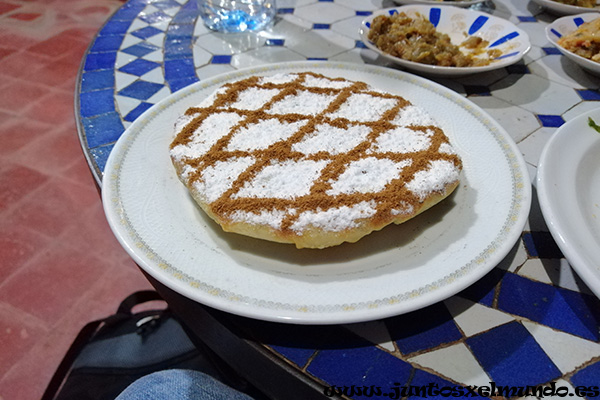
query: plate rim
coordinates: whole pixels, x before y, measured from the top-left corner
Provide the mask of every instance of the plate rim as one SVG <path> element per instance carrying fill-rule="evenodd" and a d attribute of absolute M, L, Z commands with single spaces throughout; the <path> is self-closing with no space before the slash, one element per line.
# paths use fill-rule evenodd
<path fill-rule="evenodd" d="M 359 27 L 359 36 L 366 47 L 375 52 L 382 57 L 397 64 L 406 69 L 420 72 L 426 74 L 440 76 L 462 76 L 475 74 L 492 71 L 501 68 L 507 67 L 520 61 L 531 49 L 531 40 L 527 32 L 519 28 L 512 22 L 500 17 L 480 11 L 462 8 L 451 5 L 443 4 L 436 5 L 418 3 L 420 4 L 409 4 L 377 10 L 362 20 Z M 513 27 L 522 37 L 526 38 L 527 47 L 517 56 L 508 63 L 500 65 L 494 64 L 490 64 L 485 66 L 469 67 L 452 67 L 431 65 L 414 62 L 397 57 L 384 52 L 375 46 L 368 38 L 367 32 L 369 29 L 365 23 L 372 21 L 376 16 L 385 14 L 392 10 L 405 10 L 419 8 L 425 9 L 436 8 L 451 10 L 456 13 L 473 14 L 484 16 L 497 20 L 501 20 L 505 23 Z"/>
<path fill-rule="evenodd" d="M 115 145 L 107 161 L 102 193 L 104 209 L 110 226 L 118 240 L 125 249 L 144 270 L 164 284 L 179 293 L 197 302 L 238 315 L 264 320 L 300 324 L 323 324 L 361 322 L 397 315 L 416 310 L 451 296 L 480 279 L 504 259 L 520 237 L 528 216 L 531 203 L 531 186 L 525 162 L 516 144 L 502 126 L 478 106 L 442 85 L 409 73 L 373 65 L 342 62 L 331 62 L 293 61 L 291 62 L 269 64 L 228 72 L 191 85 L 162 100 L 142 114 L 126 131 Z M 450 96 L 464 107 L 468 106 L 471 113 L 475 113 L 474 118 L 487 120 L 486 127 L 495 128 L 492 134 L 505 153 L 510 153 L 511 159 L 505 154 L 510 165 L 511 180 L 519 193 L 511 198 L 510 216 L 494 240 L 482 254 L 487 254 L 483 267 L 472 267 L 468 272 L 468 279 L 459 280 L 460 285 L 444 285 L 435 288 L 435 295 L 420 295 L 410 299 L 409 304 L 400 302 L 384 307 L 369 308 L 367 304 L 358 309 L 323 313 L 314 313 L 297 310 L 293 311 L 277 309 L 276 313 L 264 312 L 267 308 L 258 311 L 230 301 L 215 301 L 215 297 L 198 296 L 197 287 L 193 288 L 185 276 L 165 281 L 162 271 L 169 267 L 158 264 L 157 258 L 152 260 L 153 265 L 148 265 L 149 260 L 130 239 L 125 236 L 122 228 L 118 226 L 122 212 L 114 203 L 118 201 L 114 196 L 120 165 L 120 156 L 126 152 L 137 135 L 135 132 L 152 118 L 160 108 L 176 102 L 192 93 L 199 88 L 212 82 L 223 82 L 252 74 L 281 70 L 300 69 L 318 70 L 320 68 L 366 72 L 409 80 L 425 89 L 434 90 L 439 94 Z M 499 244 L 494 242 L 500 237 L 504 238 Z M 398 304 L 405 306 L 399 310 Z"/>
<path fill-rule="evenodd" d="M 600 12 L 600 6 L 597 2 L 596 8 L 590 8 L 575 6 L 570 5 L 557 2 L 550 0 L 532 0 L 540 6 L 547 9 L 556 14 L 565 16 L 588 12 Z"/>
<path fill-rule="evenodd" d="M 565 237 L 565 231 L 569 232 L 564 226 L 569 224 L 561 216 L 552 200 L 553 196 L 549 195 L 552 191 L 550 187 L 557 180 L 553 180 L 548 165 L 551 165 L 551 157 L 555 147 L 569 131 L 573 126 L 593 115 L 600 117 L 600 107 L 583 113 L 566 122 L 553 134 L 544 147 L 540 156 L 536 180 L 538 202 L 539 202 L 542 214 L 550 232 L 557 245 L 569 263 L 593 293 L 600 298 L 600 274 L 592 275 L 590 267 L 575 248 L 569 242 L 573 239 Z"/>
<path fill-rule="evenodd" d="M 487 0 L 459 0 L 451 2 L 452 1 L 444 2 L 446 1 L 426 0 L 393 0 L 394 3 L 401 5 L 419 4 L 422 5 L 444 5 L 458 7 L 468 7 L 472 5 L 479 4 L 484 2 Z"/>
<path fill-rule="evenodd" d="M 553 31 L 558 32 L 556 28 L 560 24 L 564 22 L 572 22 L 574 18 L 582 18 L 586 23 L 594 19 L 600 18 L 600 13 L 590 12 L 568 15 L 558 18 L 554 21 L 545 27 L 546 38 L 560 51 L 560 53 L 588 71 L 596 74 L 600 73 L 600 63 L 595 62 L 572 52 L 566 49 L 560 45 Z M 573 32 L 571 30 L 567 33 Z"/>

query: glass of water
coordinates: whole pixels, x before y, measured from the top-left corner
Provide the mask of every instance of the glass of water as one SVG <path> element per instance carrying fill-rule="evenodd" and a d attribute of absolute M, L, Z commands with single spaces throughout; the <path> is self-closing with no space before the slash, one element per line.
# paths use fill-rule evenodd
<path fill-rule="evenodd" d="M 273 19 L 276 13 L 276 9 L 275 0 L 197 0 L 199 11 L 205 25 L 212 30 L 220 32 L 235 32 L 258 31 L 266 27 Z"/>

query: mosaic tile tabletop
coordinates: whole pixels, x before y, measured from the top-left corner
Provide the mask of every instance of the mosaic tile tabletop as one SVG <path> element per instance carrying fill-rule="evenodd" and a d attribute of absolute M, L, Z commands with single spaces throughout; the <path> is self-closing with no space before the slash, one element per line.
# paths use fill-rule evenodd
<path fill-rule="evenodd" d="M 323 385 L 392 387 L 396 385 L 469 385 L 548 386 L 553 383 L 575 394 L 577 387 L 600 385 L 600 302 L 577 276 L 552 239 L 537 202 L 535 196 L 529 220 L 520 239 L 505 260 L 483 279 L 457 295 L 425 309 L 380 321 L 331 327 L 306 327 L 299 330 L 288 340 L 271 333 L 264 345 L 288 365 Z M 353 0 L 278 0 L 278 13 L 274 27 L 257 34 L 226 35 L 209 32 L 198 20 L 195 0 L 132 0 L 124 4 L 106 23 L 89 47 L 81 69 L 77 98 L 80 137 L 91 167 L 99 183 L 110 149 L 129 125 L 155 103 L 187 85 L 226 71 L 273 62 L 304 60 L 327 60 L 387 65 L 360 41 L 357 29 L 362 19 L 377 9 L 394 6 L 392 2 Z M 479 9 L 509 20 L 528 33 L 533 47 L 521 62 L 501 70 L 449 80 L 434 79 L 482 107 L 506 129 L 522 151 L 534 186 L 537 166 L 543 146 L 561 125 L 584 112 L 600 107 L 600 80 L 564 58 L 547 40 L 543 29 L 557 17 L 543 11 L 536 3 L 525 0 L 496 0 L 478 5 Z M 347 397 L 368 398 L 365 394 Z"/>

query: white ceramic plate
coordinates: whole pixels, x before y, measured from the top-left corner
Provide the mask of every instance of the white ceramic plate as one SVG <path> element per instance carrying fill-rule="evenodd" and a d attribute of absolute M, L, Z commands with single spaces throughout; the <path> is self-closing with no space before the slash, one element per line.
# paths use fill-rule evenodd
<path fill-rule="evenodd" d="M 433 5 L 450 5 L 460 7 L 469 7 L 473 5 L 485 2 L 487 0 L 454 0 L 456 1 L 448 0 L 393 0 L 395 4 L 404 5 L 416 4 Z"/>
<path fill-rule="evenodd" d="M 547 38 L 553 45 L 557 47 L 562 54 L 588 71 L 595 74 L 600 75 L 600 63 L 592 61 L 567 50 L 558 44 L 558 40 L 562 37 L 576 30 L 582 23 L 591 21 L 600 17 L 600 13 L 589 13 L 579 14 L 571 16 L 567 16 L 559 18 L 545 28 Z"/>
<path fill-rule="evenodd" d="M 531 192 L 528 174 L 520 152 L 508 134 L 480 108 L 456 93 L 431 81 L 392 69 L 358 64 L 319 62 L 298 62 L 271 65 L 235 71 L 196 83 L 177 92 L 149 109 L 130 126 L 112 150 L 105 169 L 102 193 L 106 216 L 117 238 L 138 264 L 159 281 L 191 299 L 228 312 L 259 319 L 304 324 L 322 324 L 367 321 L 412 311 L 444 299 L 474 283 L 500 262 L 519 238 L 528 214 Z M 345 244 L 324 250 L 296 249 L 293 245 L 278 244 L 224 232 L 203 213 L 177 178 L 168 153 L 175 119 L 189 107 L 195 105 L 222 84 L 251 76 L 310 71 L 330 76 L 364 81 L 379 89 L 399 94 L 427 110 L 442 126 L 463 160 L 464 169 L 459 188 L 443 202 L 405 224 L 389 226 L 352 244 Z"/>
<path fill-rule="evenodd" d="M 600 298 L 600 133 L 588 126 L 589 116 L 600 125 L 600 108 L 572 119 L 559 128 L 546 145 L 541 156 L 537 174 L 537 189 L 541 210 L 553 237 L 569 262 L 582 279 L 596 295 Z"/>
<path fill-rule="evenodd" d="M 378 11 L 362 21 L 359 31 L 362 40 L 365 45 L 387 59 L 392 61 L 401 67 L 409 70 L 436 76 L 458 76 L 479 73 L 509 66 L 520 60 L 530 49 L 529 35 L 508 21 L 479 11 L 449 6 L 408 5 Z M 429 65 L 405 60 L 383 52 L 374 45 L 368 38 L 371 23 L 374 18 L 380 15 L 392 15 L 398 12 L 405 12 L 409 17 L 413 18 L 419 14 L 432 22 L 438 32 L 448 34 L 454 44 L 459 45 L 464 41 L 467 35 L 480 37 L 489 42 L 488 48 L 501 50 L 502 55 L 494 60 L 489 65 L 476 67 L 449 67 Z"/>
<path fill-rule="evenodd" d="M 549 11 L 555 14 L 562 15 L 571 15 L 593 11 L 600 12 L 600 3 L 593 8 L 579 7 L 560 3 L 556 1 L 550 0 L 532 0 L 536 3 L 545 8 Z"/>

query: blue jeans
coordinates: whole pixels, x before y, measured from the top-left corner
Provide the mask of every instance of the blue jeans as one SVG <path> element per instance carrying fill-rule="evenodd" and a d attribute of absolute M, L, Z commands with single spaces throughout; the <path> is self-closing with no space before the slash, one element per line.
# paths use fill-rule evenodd
<path fill-rule="evenodd" d="M 252 398 L 245 394 L 237 391 L 208 375 L 197 371 L 187 370 L 165 370 L 150 374 L 139 379 L 133 383 L 128 387 L 118 396 L 116 400 L 252 400 Z"/>

